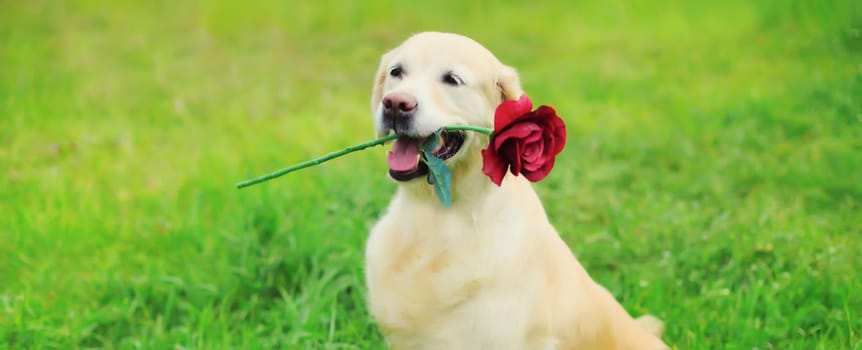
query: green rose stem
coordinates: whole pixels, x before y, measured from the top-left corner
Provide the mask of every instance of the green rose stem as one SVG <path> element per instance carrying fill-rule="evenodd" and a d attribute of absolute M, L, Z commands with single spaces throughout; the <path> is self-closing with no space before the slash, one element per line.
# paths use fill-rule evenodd
<path fill-rule="evenodd" d="M 276 178 L 291 172 L 320 164 L 335 158 L 357 151 L 374 146 L 383 144 L 399 137 L 396 133 L 387 136 L 353 146 L 304 162 L 264 175 L 237 183 L 236 186 L 239 189 L 253 185 Z M 487 135 L 491 135 L 494 129 L 466 125 L 444 126 L 442 129 L 446 131 L 459 131 L 461 130 L 478 132 Z"/>

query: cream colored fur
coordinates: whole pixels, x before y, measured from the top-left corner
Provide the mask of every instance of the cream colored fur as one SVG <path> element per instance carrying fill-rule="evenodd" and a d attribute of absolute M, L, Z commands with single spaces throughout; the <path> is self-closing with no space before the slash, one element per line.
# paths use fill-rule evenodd
<path fill-rule="evenodd" d="M 462 149 L 447 162 L 453 172 L 453 202 L 451 208 L 443 208 L 431 188 L 423 178 L 401 183 L 385 214 L 372 230 L 366 246 L 366 271 L 370 311 L 392 349 L 667 349 L 660 339 L 661 322 L 651 316 L 635 321 L 606 290 L 591 279 L 549 222 L 539 199 L 527 180 L 509 174 L 498 188 L 481 171 L 482 161 L 480 150 L 489 139 L 470 132 Z M 382 97 L 393 92 L 415 96 L 418 102 L 416 125 L 420 134 L 427 135 L 443 125 L 460 124 L 492 126 L 494 110 L 503 99 L 516 99 L 523 93 L 516 72 L 498 61 L 489 51 L 471 39 L 453 34 L 429 32 L 415 35 L 384 56 L 376 76 L 371 100 L 379 135 L 388 132 L 380 127 Z M 461 87 L 443 84 L 440 77 L 450 70 L 466 82 Z M 389 76 L 389 70 L 395 63 L 403 66 L 404 76 L 398 79 Z"/>

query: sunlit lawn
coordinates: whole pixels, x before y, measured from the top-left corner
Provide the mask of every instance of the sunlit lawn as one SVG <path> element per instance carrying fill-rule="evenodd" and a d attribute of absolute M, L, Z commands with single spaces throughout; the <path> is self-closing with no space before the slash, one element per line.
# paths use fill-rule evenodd
<path fill-rule="evenodd" d="M 537 185 L 551 219 L 587 269 L 634 314 L 652 313 L 667 321 L 666 341 L 679 349 L 854 349 L 862 347 L 862 257 L 862 4 L 855 1 L 786 1 L 764 6 L 741 1 L 697 5 L 693 2 L 598 2 L 594 5 L 520 3 L 292 2 L 208 2 L 4 1 L 0 3 L 0 348 L 238 348 L 381 348 L 383 340 L 365 310 L 362 251 L 368 228 L 380 214 L 396 186 L 387 179 L 383 147 L 238 192 L 232 185 L 237 181 L 374 137 L 368 99 L 379 56 L 414 32 L 431 29 L 459 32 L 477 39 L 521 72 L 526 91 L 536 103 L 554 105 L 569 124 L 569 143 L 550 178 Z"/>

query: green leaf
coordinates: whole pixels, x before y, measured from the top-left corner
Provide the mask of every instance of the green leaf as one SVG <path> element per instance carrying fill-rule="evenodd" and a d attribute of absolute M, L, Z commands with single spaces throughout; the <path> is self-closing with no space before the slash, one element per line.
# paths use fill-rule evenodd
<path fill-rule="evenodd" d="M 443 160 L 433 155 L 433 151 L 437 146 L 442 132 L 442 128 L 434 133 L 434 136 L 428 138 L 423 146 L 423 160 L 427 165 L 429 169 L 428 182 L 434 186 L 435 192 L 442 204 L 448 209 L 451 205 L 451 171 L 446 165 Z"/>

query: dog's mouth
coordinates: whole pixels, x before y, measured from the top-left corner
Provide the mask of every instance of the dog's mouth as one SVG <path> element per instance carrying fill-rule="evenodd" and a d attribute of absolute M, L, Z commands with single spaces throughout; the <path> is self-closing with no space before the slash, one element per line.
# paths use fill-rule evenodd
<path fill-rule="evenodd" d="M 409 181 L 428 174 L 428 167 L 421 159 L 420 150 L 428 137 L 418 137 L 400 136 L 393 144 L 392 150 L 388 152 L 387 156 L 389 167 L 389 173 L 392 178 L 398 181 Z M 437 148 L 431 152 L 434 156 L 443 160 L 449 159 L 459 151 L 463 144 L 465 135 L 461 132 L 457 131 L 444 131 L 441 135 Z"/>

